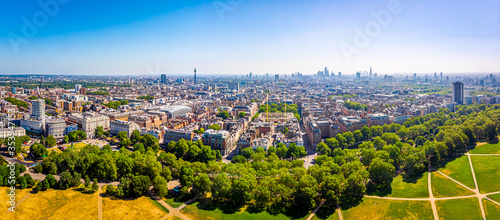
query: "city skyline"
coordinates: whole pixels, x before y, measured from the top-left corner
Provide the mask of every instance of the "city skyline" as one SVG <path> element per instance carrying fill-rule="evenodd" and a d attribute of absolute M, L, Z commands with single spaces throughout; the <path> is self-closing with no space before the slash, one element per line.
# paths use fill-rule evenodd
<path fill-rule="evenodd" d="M 302 73 L 309 76 L 326 66 L 332 71 L 350 75 L 373 66 L 374 72 L 381 74 L 402 74 L 443 72 L 457 74 L 464 73 L 499 73 L 500 69 L 496 58 L 500 57 L 500 1 L 494 0 L 480 2 L 466 1 L 437 1 L 360 1 L 356 2 L 318 1 L 313 2 L 281 1 L 266 2 L 262 1 L 206 1 L 160 2 L 150 1 L 117 5 L 111 2 L 42 1 L 41 5 L 37 3 L 2 2 L 2 20 L 13 21 L 0 24 L 0 58 L 4 61 L 0 66 L 0 74 L 126 75 L 161 74 L 191 75 L 194 67 L 199 69 L 198 75 L 224 75 L 247 74 L 251 72 L 255 75 Z M 34 26 L 34 31 L 26 32 L 29 25 Z"/>

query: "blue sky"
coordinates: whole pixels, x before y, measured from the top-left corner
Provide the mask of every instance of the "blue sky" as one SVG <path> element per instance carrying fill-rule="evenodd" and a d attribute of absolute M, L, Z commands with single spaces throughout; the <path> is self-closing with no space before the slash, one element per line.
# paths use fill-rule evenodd
<path fill-rule="evenodd" d="M 312 75 L 325 66 L 334 71 L 351 74 L 357 71 L 367 71 L 371 65 L 374 72 L 381 74 L 410 73 L 500 73 L 500 0 L 433 0 L 355 0 L 351 1 L 321 0 L 302 1 L 290 0 L 257 1 L 245 0 L 200 1 L 190 0 L 175 1 L 131 0 L 113 1 L 40 0 L 45 3 L 56 3 L 58 10 L 54 10 L 53 4 L 48 8 L 56 12 L 49 15 L 37 1 L 4 0 L 0 2 L 0 74 L 42 73 L 47 74 L 154 74 L 158 72 L 170 74 L 191 74 L 195 66 L 199 75 L 218 74 L 290 74 L 294 71 Z M 390 18 L 380 22 L 374 14 L 389 14 Z M 22 31 L 31 25 L 35 28 L 36 32 Z M 356 43 L 360 35 L 365 35 L 363 44 Z"/>

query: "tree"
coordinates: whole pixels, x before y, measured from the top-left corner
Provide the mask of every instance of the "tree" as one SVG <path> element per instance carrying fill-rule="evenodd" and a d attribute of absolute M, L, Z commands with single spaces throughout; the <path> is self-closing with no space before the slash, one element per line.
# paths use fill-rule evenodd
<path fill-rule="evenodd" d="M 244 148 L 241 153 L 241 155 L 245 157 L 248 160 L 252 155 L 253 153 L 254 155 L 254 152 L 252 148 L 248 147 L 249 148 Z"/>
<path fill-rule="evenodd" d="M 374 184 L 381 188 L 389 187 L 392 183 L 395 170 L 395 168 L 393 165 L 383 161 L 382 159 L 376 158 L 372 161 L 372 162 L 368 169 L 370 177 L 370 178 Z"/>
<path fill-rule="evenodd" d="M 94 178 L 93 181 L 91 193 L 92 191 L 92 193 L 97 191 L 98 189 L 98 182 L 97 178 Z"/>
<path fill-rule="evenodd" d="M 382 149 L 385 145 L 385 143 L 378 135 L 376 138 L 375 136 L 373 143 L 374 147 L 378 150 Z"/>
<path fill-rule="evenodd" d="M 363 139 L 363 133 L 362 135 L 361 131 L 357 130 L 353 132 L 353 135 L 356 143 L 358 143 L 362 141 Z"/>
<path fill-rule="evenodd" d="M 295 159 L 307 156 L 307 153 L 304 146 L 298 146 L 294 143 L 292 143 L 290 144 L 290 148 L 288 148 L 287 154 L 287 158 L 290 158 Z"/>
<path fill-rule="evenodd" d="M 104 134 L 104 130 L 102 126 L 98 126 L 95 130 L 95 136 L 99 138 L 103 136 Z"/>
<path fill-rule="evenodd" d="M 64 135 L 64 143 L 69 143 L 69 139 L 68 135 Z"/>
<path fill-rule="evenodd" d="M 85 175 L 85 188 L 88 188 L 90 185 L 90 179 L 88 175 Z"/>
<path fill-rule="evenodd" d="M 193 184 L 193 189 L 192 189 L 195 195 L 200 196 L 205 196 L 206 192 L 207 192 L 211 189 L 212 183 L 209 178 L 207 174 L 203 173 L 201 173 L 201 174 L 195 177 Z"/>
<path fill-rule="evenodd" d="M 45 178 L 43 182 L 45 183 L 46 181 L 48 185 L 48 188 L 46 189 L 53 187 L 55 187 L 57 183 L 57 181 L 53 175 L 52 174 L 48 174 Z"/>
<path fill-rule="evenodd" d="M 150 178 L 147 176 L 141 175 L 136 176 L 132 177 L 131 183 L 132 195 L 135 196 L 139 197 L 146 194 L 149 188 L 150 182 Z"/>
<path fill-rule="evenodd" d="M 346 139 L 343 135 L 339 133 L 339 134 L 336 135 L 336 139 L 340 148 L 345 149 L 348 145 L 348 143 Z"/>
<path fill-rule="evenodd" d="M 191 168 L 183 167 L 181 168 L 180 179 L 179 177 L 180 182 L 183 187 L 190 187 L 192 184 L 194 180 L 193 170 Z"/>
<path fill-rule="evenodd" d="M 42 188 L 43 183 L 37 180 L 36 179 L 36 184 L 34 188 L 34 191 L 37 192 L 44 190 Z"/>
<path fill-rule="evenodd" d="M 18 178 L 20 189 L 24 189 L 28 187 L 27 181 L 26 180 L 24 176 L 22 176 Z"/>
<path fill-rule="evenodd" d="M 246 113 L 244 112 L 240 112 L 238 115 L 239 118 L 242 118 L 246 116 Z"/>
<path fill-rule="evenodd" d="M 393 133 L 385 133 L 382 135 L 382 139 L 388 144 L 386 145 L 392 145 L 399 141 L 399 136 L 397 134 Z"/>
<path fill-rule="evenodd" d="M 370 129 L 366 126 L 364 126 L 363 128 L 362 126 L 361 132 L 364 138 L 368 140 L 369 139 L 370 139 L 372 134 Z"/>
<path fill-rule="evenodd" d="M 276 151 L 277 156 L 281 158 L 286 158 L 287 156 L 288 149 L 285 144 L 281 143 L 280 144 L 279 142 L 278 147 Z"/>
<path fill-rule="evenodd" d="M 349 132 L 346 132 L 342 134 L 346 140 L 347 145 L 350 146 L 354 144 L 355 140 L 353 135 L 352 132 L 348 131 Z"/>
<path fill-rule="evenodd" d="M 211 188 L 212 196 L 213 199 L 217 201 L 221 201 L 229 197 L 231 190 L 232 184 L 230 179 L 229 178 L 227 173 L 222 172 L 218 174 L 215 178 Z"/>
<path fill-rule="evenodd" d="M 153 188 L 155 192 L 156 195 L 160 198 L 164 198 L 168 193 L 168 182 L 165 178 L 161 176 L 157 176 L 153 181 Z"/>
<path fill-rule="evenodd" d="M 328 145 L 323 142 L 322 142 L 317 145 L 316 150 L 318 153 L 318 155 L 330 155 L 331 151 L 331 150 L 328 146 Z"/>
<path fill-rule="evenodd" d="M 136 145 L 135 143 L 133 147 L 135 152 L 136 151 L 137 151 L 143 154 L 145 153 L 145 149 L 143 144 L 141 143 L 136 143 Z"/>
<path fill-rule="evenodd" d="M 61 187 L 63 189 L 68 189 L 71 185 L 72 181 L 72 177 L 71 173 L 67 172 L 62 172 L 60 178 L 59 183 L 59 187 Z"/>
<path fill-rule="evenodd" d="M 217 124 L 213 124 L 211 125 L 206 129 L 210 129 L 215 130 L 217 131 L 221 129 L 219 125 Z"/>
<path fill-rule="evenodd" d="M 142 141 L 143 137 L 141 135 L 139 130 L 134 130 L 132 133 L 130 138 L 133 144 L 135 144 Z"/>
<path fill-rule="evenodd" d="M 257 183 L 256 179 L 253 175 L 244 174 L 243 176 L 239 178 L 234 180 L 231 189 L 231 195 L 232 201 L 238 205 L 242 205 L 251 200 L 252 198 L 252 190 Z"/>
<path fill-rule="evenodd" d="M 344 187 L 343 178 L 339 175 L 327 175 L 323 180 L 323 181 L 320 186 L 320 190 L 319 191 L 322 196 L 322 198 L 326 199 L 326 202 L 331 205 L 335 205 L 339 202 L 340 196 L 342 192 Z"/>
<path fill-rule="evenodd" d="M 159 144 L 159 140 L 154 136 L 150 134 L 144 134 L 143 138 L 143 142 L 144 146 L 146 149 L 150 147 L 151 148 L 156 152 L 158 151 L 160 147 Z"/>
<path fill-rule="evenodd" d="M 35 158 L 41 158 L 49 154 L 48 151 L 44 145 L 37 143 L 35 143 L 30 146 L 30 152 L 33 156 Z"/>
<path fill-rule="evenodd" d="M 247 160 L 244 156 L 240 155 L 237 155 L 235 156 L 231 159 L 232 164 L 233 163 L 246 163 L 247 161 Z"/>
<path fill-rule="evenodd" d="M 222 111 L 218 113 L 217 112 L 216 117 L 220 117 L 221 118 L 226 119 L 230 117 L 230 114 L 226 111 Z"/>
<path fill-rule="evenodd" d="M 327 140 L 326 138 L 326 143 L 330 149 L 330 150 L 335 149 L 339 147 L 339 143 L 336 138 L 328 138 Z"/>

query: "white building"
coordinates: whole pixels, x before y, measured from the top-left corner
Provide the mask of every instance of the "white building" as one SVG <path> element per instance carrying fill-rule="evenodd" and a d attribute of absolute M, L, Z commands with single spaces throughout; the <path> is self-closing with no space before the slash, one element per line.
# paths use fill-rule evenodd
<path fill-rule="evenodd" d="M 116 135 L 120 132 L 123 131 L 127 131 L 129 138 L 134 130 L 139 130 L 140 128 L 141 127 L 137 124 L 133 122 L 124 121 L 120 120 L 112 120 L 110 124 L 111 128 L 110 133 L 114 135 Z"/>
<path fill-rule="evenodd" d="M 20 127 L 16 127 L 14 128 L 0 128 L 0 138 L 2 139 L 6 139 L 6 138 L 14 136 L 19 137 L 24 136 L 26 135 L 26 131 L 24 128 Z"/>

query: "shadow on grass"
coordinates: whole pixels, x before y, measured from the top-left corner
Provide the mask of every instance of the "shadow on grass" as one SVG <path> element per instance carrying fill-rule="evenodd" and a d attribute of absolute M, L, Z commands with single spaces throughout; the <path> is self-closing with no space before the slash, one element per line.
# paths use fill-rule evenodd
<path fill-rule="evenodd" d="M 342 210 L 346 210 L 351 208 L 354 207 L 358 206 L 363 200 L 363 196 L 347 196 L 340 200 L 341 201 L 340 206 Z"/>
<path fill-rule="evenodd" d="M 336 211 L 336 206 L 334 205 L 325 205 L 321 207 L 316 214 L 317 217 L 321 219 L 326 219 L 333 215 L 333 214 L 337 214 Z"/>
<path fill-rule="evenodd" d="M 422 172 L 411 176 L 404 174 L 406 173 L 402 174 L 402 176 L 403 182 L 408 183 L 416 184 L 418 180 L 422 178 L 425 172 Z"/>
<path fill-rule="evenodd" d="M 235 203 L 225 202 L 218 202 L 210 199 L 204 198 L 200 199 L 196 205 L 198 209 L 203 210 L 209 211 L 213 211 L 217 209 L 221 210 L 224 214 L 233 214 L 240 210 L 242 206 L 234 204 Z"/>

